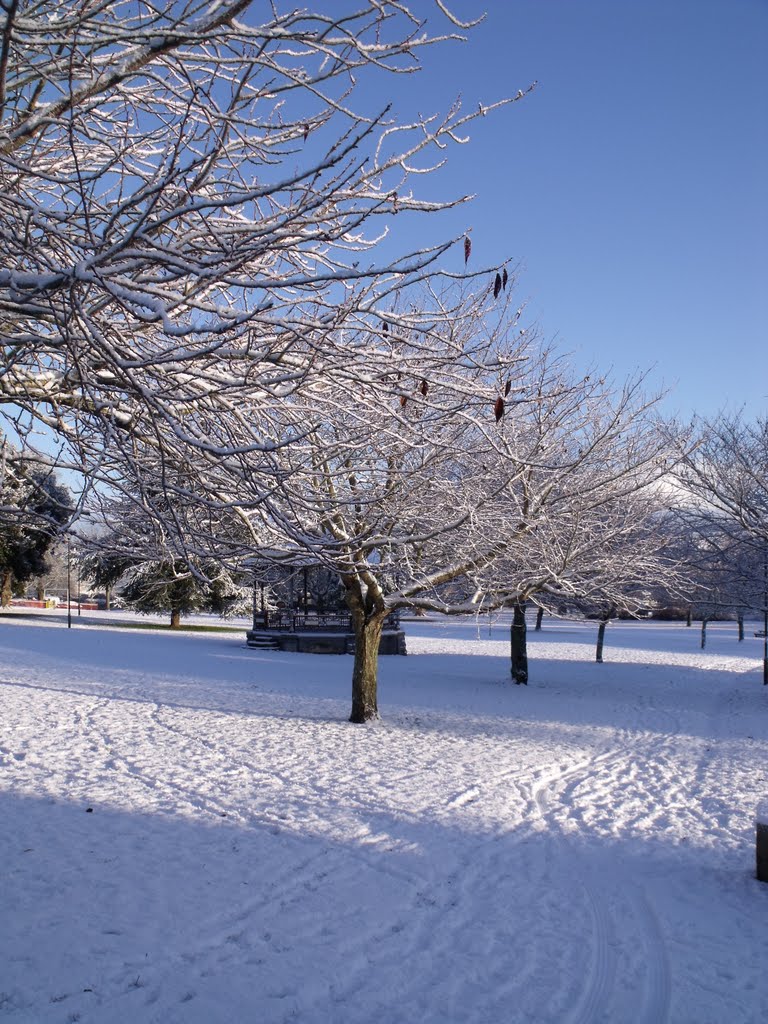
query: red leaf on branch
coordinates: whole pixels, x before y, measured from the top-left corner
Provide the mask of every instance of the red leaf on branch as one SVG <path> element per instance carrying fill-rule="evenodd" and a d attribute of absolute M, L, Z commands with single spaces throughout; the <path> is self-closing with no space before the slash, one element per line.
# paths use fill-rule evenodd
<path fill-rule="evenodd" d="M 494 406 L 494 411 L 495 419 L 497 423 L 500 421 L 504 414 L 505 406 L 504 400 L 500 397 L 495 400 Z"/>
<path fill-rule="evenodd" d="M 508 282 L 508 273 L 506 268 L 504 268 L 502 274 L 502 286 L 505 290 Z"/>
<path fill-rule="evenodd" d="M 404 409 L 407 403 L 407 396 L 401 396 L 400 399 L 400 407 Z"/>
<path fill-rule="evenodd" d="M 500 274 L 496 273 L 494 284 L 494 288 L 493 292 L 495 300 L 498 297 L 502 288 L 502 280 Z"/>
<path fill-rule="evenodd" d="M 304 125 L 303 136 L 303 141 L 307 140 L 310 129 L 309 123 Z"/>
<path fill-rule="evenodd" d="M 509 395 L 512 385 L 512 384 L 511 380 L 507 380 L 505 387 L 504 394 L 505 397 Z"/>
<path fill-rule="evenodd" d="M 420 386 L 420 391 L 423 396 L 426 397 L 428 393 L 428 383 L 426 380 L 422 380 Z"/>
<path fill-rule="evenodd" d="M 464 242 L 464 262 L 466 267 L 470 255 L 472 247 L 472 243 L 469 237 L 465 237 Z"/>

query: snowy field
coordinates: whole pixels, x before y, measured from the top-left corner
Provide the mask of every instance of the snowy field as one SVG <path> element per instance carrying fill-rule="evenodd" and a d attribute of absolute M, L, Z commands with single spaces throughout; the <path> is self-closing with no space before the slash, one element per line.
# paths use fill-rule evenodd
<path fill-rule="evenodd" d="M 189 635 L 62 627 L 62 620 L 0 615 L 0 865 L 0 1021 L 63 1024 L 517 1024 L 664 1024 L 763 1024 L 768 1018 L 768 886 L 754 880 L 754 811 L 768 791 L 768 689 L 761 686 L 761 642 L 751 634 L 738 645 L 733 625 L 710 625 L 707 652 L 698 651 L 698 629 L 645 623 L 609 626 L 604 666 L 593 664 L 595 624 L 549 623 L 531 638 L 531 685 L 509 685 L 506 631 L 467 624 L 407 623 L 409 657 L 382 659 L 379 724 L 349 725 L 351 658 L 252 652 L 238 635 Z"/>

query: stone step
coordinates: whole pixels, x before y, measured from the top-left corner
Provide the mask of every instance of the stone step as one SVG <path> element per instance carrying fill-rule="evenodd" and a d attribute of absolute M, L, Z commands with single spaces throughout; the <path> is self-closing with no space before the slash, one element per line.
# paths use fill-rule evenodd
<path fill-rule="evenodd" d="M 268 633 L 264 633 L 256 631 L 248 631 L 247 636 L 247 644 L 250 648 L 265 650 L 280 650 L 279 644 L 274 635 Z"/>

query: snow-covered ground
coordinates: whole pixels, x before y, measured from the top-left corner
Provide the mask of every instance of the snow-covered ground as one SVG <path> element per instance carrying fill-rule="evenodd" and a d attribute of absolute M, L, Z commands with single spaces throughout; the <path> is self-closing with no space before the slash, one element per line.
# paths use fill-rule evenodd
<path fill-rule="evenodd" d="M 760 640 L 735 641 L 735 626 L 710 626 L 707 651 L 699 652 L 697 629 L 645 623 L 609 626 L 604 666 L 593 664 L 594 624 L 549 623 L 531 638 L 531 685 L 509 685 L 506 631 L 464 623 L 407 623 L 410 657 L 381 660 L 381 722 L 364 727 L 348 724 L 351 658 L 254 652 L 236 635 L 175 635 L 80 627 L 0 615 L 0 1020 L 63 1024 L 278 1024 L 450 1024 L 536 1022 L 737 1024 L 768 1021 L 768 886 L 754 880 L 754 813 L 768 791 L 768 689 L 761 686 Z"/>

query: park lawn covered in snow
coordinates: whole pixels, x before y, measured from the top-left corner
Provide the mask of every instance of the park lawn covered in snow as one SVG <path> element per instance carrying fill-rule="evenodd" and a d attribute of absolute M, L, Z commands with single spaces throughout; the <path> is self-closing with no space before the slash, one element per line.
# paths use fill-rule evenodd
<path fill-rule="evenodd" d="M 349 725 L 351 658 L 252 652 L 234 635 L 173 635 L 39 624 L 0 615 L 0 864 L 0 1020 L 58 1024 L 271 1024 L 284 1021 L 342 1024 L 569 1022 L 737 1024 L 768 1021 L 768 886 L 754 880 L 754 811 L 768 791 L 768 689 L 761 686 L 760 640 L 736 642 L 735 626 L 710 626 L 707 652 L 698 650 L 699 633 L 676 623 L 609 626 L 605 665 L 593 664 L 595 625 L 549 622 L 531 640 L 531 684 L 509 685 L 506 629 L 452 622 L 407 624 L 409 657 L 381 659 L 379 723 Z"/>

